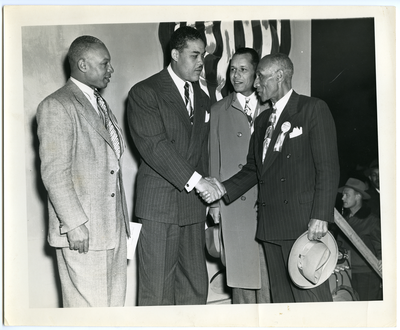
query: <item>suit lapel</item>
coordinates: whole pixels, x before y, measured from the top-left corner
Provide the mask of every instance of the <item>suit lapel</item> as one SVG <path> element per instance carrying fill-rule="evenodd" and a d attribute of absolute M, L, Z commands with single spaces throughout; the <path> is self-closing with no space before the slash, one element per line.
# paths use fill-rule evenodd
<path fill-rule="evenodd" d="M 160 74 L 160 78 L 158 82 L 160 87 L 158 88 L 160 96 L 170 104 L 169 110 L 170 108 L 173 111 L 175 111 L 178 117 L 184 124 L 187 129 L 191 131 L 192 128 L 186 106 L 178 89 L 173 80 L 165 68 Z"/>
<path fill-rule="evenodd" d="M 99 116 L 96 112 L 92 105 L 80 89 L 71 81 L 68 81 L 69 87 L 75 98 L 78 103 L 76 107 L 77 111 L 98 133 L 100 135 L 104 138 L 109 145 L 113 148 L 112 142 L 110 138 L 109 132 L 108 132 Z"/>
<path fill-rule="evenodd" d="M 266 110 L 268 110 L 270 108 L 269 103 L 260 104 L 262 103 L 259 100 L 257 103 L 257 111 L 258 115 L 259 115 Z"/>
<path fill-rule="evenodd" d="M 262 168 L 263 167 L 262 162 L 263 143 L 267 127 L 269 122 L 269 118 L 271 111 L 269 108 L 256 122 L 256 125 L 255 130 L 253 134 L 257 134 L 254 138 L 255 143 L 254 147 L 255 153 L 255 159 L 256 161 L 258 171 L 259 169 L 259 174 L 261 174 Z"/>
<path fill-rule="evenodd" d="M 206 118 L 206 111 L 208 110 L 208 119 L 209 117 L 209 110 L 210 109 L 206 109 L 206 101 L 203 96 L 200 87 L 198 83 L 192 83 L 193 87 L 194 95 L 194 119 L 192 127 L 191 139 L 189 149 L 189 154 L 192 154 L 194 150 L 197 150 L 199 140 L 203 137 L 202 132 L 206 125 L 204 125 Z"/>
<path fill-rule="evenodd" d="M 272 137 L 270 144 L 268 148 L 264 163 L 262 167 L 262 174 L 264 174 L 267 169 L 272 165 L 277 157 L 281 153 L 273 150 L 278 137 L 281 132 L 281 127 L 283 123 L 287 121 L 290 123 L 293 115 L 298 111 L 297 107 L 299 95 L 293 91 L 291 96 L 288 101 L 284 109 L 281 114 L 274 131 Z M 287 138 L 287 134 L 285 138 L 284 144 Z M 262 153 L 262 145 L 261 147 L 261 155 Z M 264 134 L 265 134 L 266 129 L 265 127 Z"/>
<path fill-rule="evenodd" d="M 231 93 L 229 97 L 231 97 L 231 106 L 236 109 L 242 112 L 243 112 L 242 106 L 241 105 L 236 95 L 236 93 Z M 230 102 L 226 103 L 229 104 L 229 103 Z"/>

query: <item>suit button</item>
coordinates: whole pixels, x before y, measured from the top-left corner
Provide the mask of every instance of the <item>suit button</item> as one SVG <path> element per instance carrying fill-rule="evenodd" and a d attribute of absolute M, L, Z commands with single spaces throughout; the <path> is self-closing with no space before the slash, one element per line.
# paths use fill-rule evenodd
<path fill-rule="evenodd" d="M 261 205 L 265 207 L 266 205 L 265 201 L 264 203 L 263 201 Z"/>
<path fill-rule="evenodd" d="M 111 170 L 110 173 L 113 174 L 115 173 L 114 170 Z"/>
<path fill-rule="evenodd" d="M 242 163 L 241 165 L 240 163 L 238 166 L 239 169 L 242 169 L 243 167 Z"/>
<path fill-rule="evenodd" d="M 291 154 L 287 154 L 286 158 L 287 156 L 288 160 L 291 156 Z"/>
<path fill-rule="evenodd" d="M 112 192 L 111 197 L 114 197 L 115 195 L 115 193 L 113 193 Z"/>
<path fill-rule="evenodd" d="M 241 198 L 242 201 L 245 201 L 246 199 L 245 195 L 244 197 L 243 195 Z"/>
<path fill-rule="evenodd" d="M 239 137 L 241 137 L 243 135 L 242 132 L 238 132 L 237 135 Z"/>
<path fill-rule="evenodd" d="M 284 200 L 284 204 L 288 204 L 288 200 Z"/>
<path fill-rule="evenodd" d="M 262 184 L 264 183 L 263 180 L 260 180 L 259 183 Z"/>
<path fill-rule="evenodd" d="M 284 177 L 280 179 L 281 182 L 285 182 L 286 180 Z"/>
<path fill-rule="evenodd" d="M 175 143 L 175 140 L 171 140 L 171 143 Z"/>

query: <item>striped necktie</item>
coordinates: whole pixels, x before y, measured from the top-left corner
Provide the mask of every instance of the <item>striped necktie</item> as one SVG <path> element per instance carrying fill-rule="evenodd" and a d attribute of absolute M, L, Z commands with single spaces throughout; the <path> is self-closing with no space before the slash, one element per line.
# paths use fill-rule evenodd
<path fill-rule="evenodd" d="M 188 82 L 186 82 L 184 86 L 185 94 L 184 92 L 185 98 L 185 103 L 189 116 L 192 125 L 193 123 L 193 117 L 194 113 L 190 97 L 190 87 Z"/>
<path fill-rule="evenodd" d="M 246 98 L 245 101 L 244 113 L 245 113 L 248 119 L 250 126 L 252 125 L 253 121 L 253 119 L 251 115 L 251 110 L 249 106 L 249 104 L 250 98 Z"/>
<path fill-rule="evenodd" d="M 276 108 L 274 104 L 273 106 L 273 110 L 269 118 L 269 125 L 266 131 L 263 143 L 263 150 L 262 159 L 262 163 L 264 163 L 265 157 L 271 140 L 274 129 L 274 125 L 276 120 Z"/>
<path fill-rule="evenodd" d="M 94 94 L 97 100 L 98 109 L 104 124 L 108 131 L 116 154 L 119 159 L 121 155 L 121 149 L 122 135 L 120 129 L 118 125 L 113 117 L 109 115 L 109 109 L 105 101 L 97 91 L 94 91 Z"/>

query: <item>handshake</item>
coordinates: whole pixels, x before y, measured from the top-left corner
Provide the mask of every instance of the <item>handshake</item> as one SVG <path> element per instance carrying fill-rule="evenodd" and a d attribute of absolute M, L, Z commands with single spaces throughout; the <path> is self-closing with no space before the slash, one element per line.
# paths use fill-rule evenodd
<path fill-rule="evenodd" d="M 200 180 L 195 187 L 196 191 L 200 194 L 201 198 L 207 203 L 211 203 L 219 199 L 224 195 L 226 194 L 226 190 L 224 186 L 216 179 L 211 177 L 204 177 L 206 178 L 201 178 Z"/>

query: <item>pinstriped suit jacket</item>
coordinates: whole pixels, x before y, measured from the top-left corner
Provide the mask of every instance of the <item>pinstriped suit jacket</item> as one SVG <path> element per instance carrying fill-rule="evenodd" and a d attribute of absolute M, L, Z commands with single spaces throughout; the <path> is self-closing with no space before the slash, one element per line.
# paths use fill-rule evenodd
<path fill-rule="evenodd" d="M 227 190 L 227 200 L 232 201 L 239 197 L 248 189 L 258 183 L 259 191 L 258 201 L 259 219 L 257 231 L 257 237 L 262 240 L 278 240 L 295 239 L 308 229 L 307 224 L 311 218 L 333 222 L 333 213 L 339 178 L 339 168 L 335 125 L 328 106 L 321 100 L 300 95 L 293 92 L 276 126 L 264 163 L 262 164 L 262 154 L 263 142 L 271 110 L 265 111 L 255 120 L 255 131 L 251 140 L 247 163 L 241 171 L 224 183 Z M 272 151 L 284 122 L 290 123 L 291 127 L 285 138 L 281 152 Z M 294 128 L 302 128 L 302 134 L 295 137 L 290 136 Z"/>
<path fill-rule="evenodd" d="M 49 232 L 48 239 L 51 246 L 58 247 L 69 247 L 66 233 L 82 224 L 86 225 L 89 231 L 89 250 L 104 250 L 114 248 L 119 236 L 116 225 L 117 221 L 125 221 L 127 233 L 129 233 L 129 221 L 123 184 L 120 160 L 116 157 L 109 134 L 103 123 L 84 94 L 70 79 L 66 85 L 42 101 L 37 110 L 38 131 L 42 178 L 49 195 Z M 122 219 L 117 218 L 117 214 L 123 215 Z"/>
<path fill-rule="evenodd" d="M 128 122 L 133 139 L 141 157 L 141 163 L 138 171 L 135 210 L 137 217 L 160 222 L 182 225 L 194 224 L 205 220 L 205 205 L 194 190 L 189 193 L 184 189 L 187 182 L 195 171 L 203 175 L 208 175 L 208 150 L 209 116 L 210 102 L 208 97 L 200 88 L 198 83 L 193 83 L 194 93 L 194 122 L 192 126 L 183 99 L 166 68 L 160 72 L 132 87 L 128 97 Z"/>

